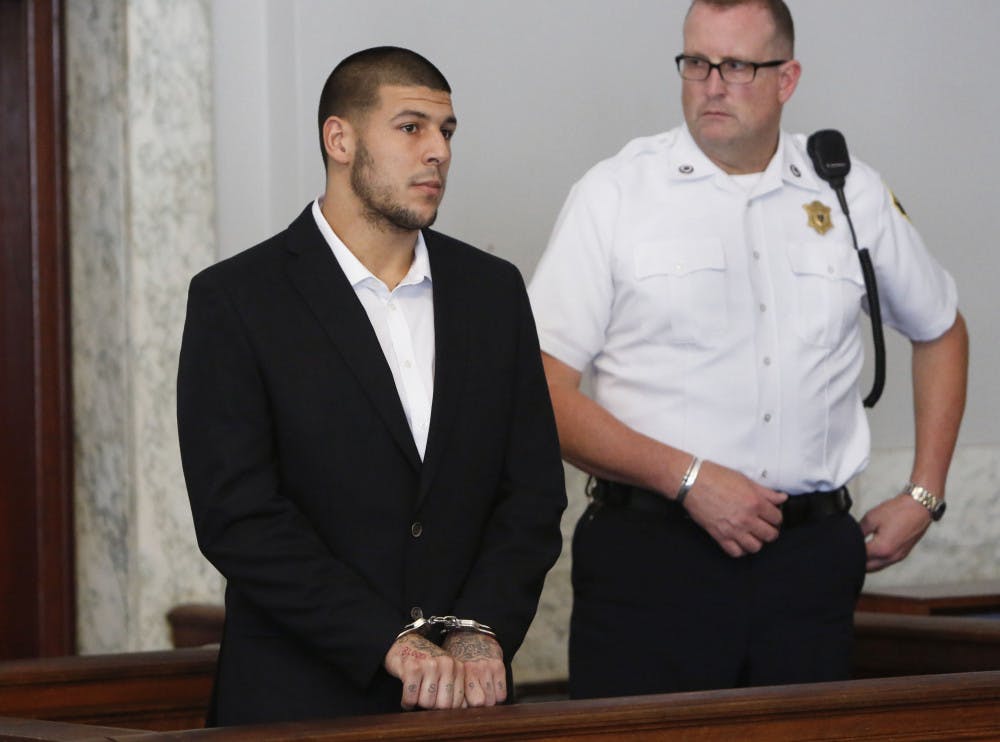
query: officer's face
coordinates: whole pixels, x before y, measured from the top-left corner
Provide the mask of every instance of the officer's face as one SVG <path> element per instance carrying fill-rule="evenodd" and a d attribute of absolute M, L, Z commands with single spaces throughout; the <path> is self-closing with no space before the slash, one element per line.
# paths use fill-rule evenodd
<path fill-rule="evenodd" d="M 444 192 L 451 154 L 450 142 L 456 123 L 449 93 L 421 87 L 383 86 L 380 90 L 380 102 L 365 118 L 358 130 L 356 148 L 350 172 L 351 187 L 369 221 L 383 228 L 410 231 L 430 226 L 434 221 Z"/>
<path fill-rule="evenodd" d="M 800 70 L 796 61 L 777 67 L 758 69 L 754 80 L 746 84 L 725 83 L 715 69 L 705 81 L 682 81 L 682 101 L 685 119 L 696 143 L 715 163 L 730 173 L 758 172 L 764 169 L 776 149 L 782 107 L 794 91 Z M 684 54 L 705 58 L 716 63 L 725 60 L 760 62 L 790 58 L 788 46 L 775 37 L 775 25 L 766 9 L 752 3 L 728 8 L 718 8 L 700 3 L 692 7 L 684 27 Z"/>

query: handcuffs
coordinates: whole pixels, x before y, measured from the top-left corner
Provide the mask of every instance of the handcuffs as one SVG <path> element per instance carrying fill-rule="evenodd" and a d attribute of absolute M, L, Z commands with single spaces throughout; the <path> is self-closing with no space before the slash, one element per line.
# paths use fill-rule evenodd
<path fill-rule="evenodd" d="M 397 640 L 411 633 L 416 633 L 426 638 L 429 633 L 435 629 L 439 629 L 443 635 L 456 630 L 469 630 L 496 638 L 495 634 L 491 627 L 470 619 L 460 619 L 454 616 L 432 616 L 428 618 L 419 618 L 407 625 L 403 629 L 397 636 Z"/>

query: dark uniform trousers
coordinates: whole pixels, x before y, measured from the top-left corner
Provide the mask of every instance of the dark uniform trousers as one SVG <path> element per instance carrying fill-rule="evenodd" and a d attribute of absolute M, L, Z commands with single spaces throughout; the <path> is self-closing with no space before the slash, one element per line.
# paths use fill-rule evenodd
<path fill-rule="evenodd" d="M 857 521 L 846 511 L 784 528 L 778 539 L 753 555 L 733 559 L 677 507 L 677 514 L 658 514 L 593 502 L 577 524 L 574 536 L 572 578 L 574 591 L 569 660 L 570 698 L 588 698 L 849 679 L 854 607 L 864 581 L 866 560 L 864 539 Z"/>

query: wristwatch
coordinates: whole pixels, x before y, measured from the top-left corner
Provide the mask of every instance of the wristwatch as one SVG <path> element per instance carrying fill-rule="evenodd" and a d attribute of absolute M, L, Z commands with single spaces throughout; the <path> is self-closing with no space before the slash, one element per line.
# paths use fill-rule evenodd
<path fill-rule="evenodd" d="M 942 517 L 946 509 L 946 503 L 942 500 L 937 498 L 927 489 L 919 485 L 909 482 L 903 490 L 913 498 L 913 499 L 928 510 L 933 521 L 939 521 Z"/>

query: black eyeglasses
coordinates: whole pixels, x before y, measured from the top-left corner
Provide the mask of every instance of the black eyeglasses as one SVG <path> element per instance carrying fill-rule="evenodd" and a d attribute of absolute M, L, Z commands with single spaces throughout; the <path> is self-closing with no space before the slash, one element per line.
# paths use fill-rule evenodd
<path fill-rule="evenodd" d="M 780 66 L 790 60 L 774 60 L 760 63 L 738 60 L 725 60 L 719 63 L 713 63 L 706 59 L 701 57 L 680 54 L 675 57 L 678 72 L 682 78 L 689 81 L 704 81 L 708 79 L 713 69 L 718 69 L 721 80 L 731 84 L 748 84 L 754 80 L 758 69 Z"/>

